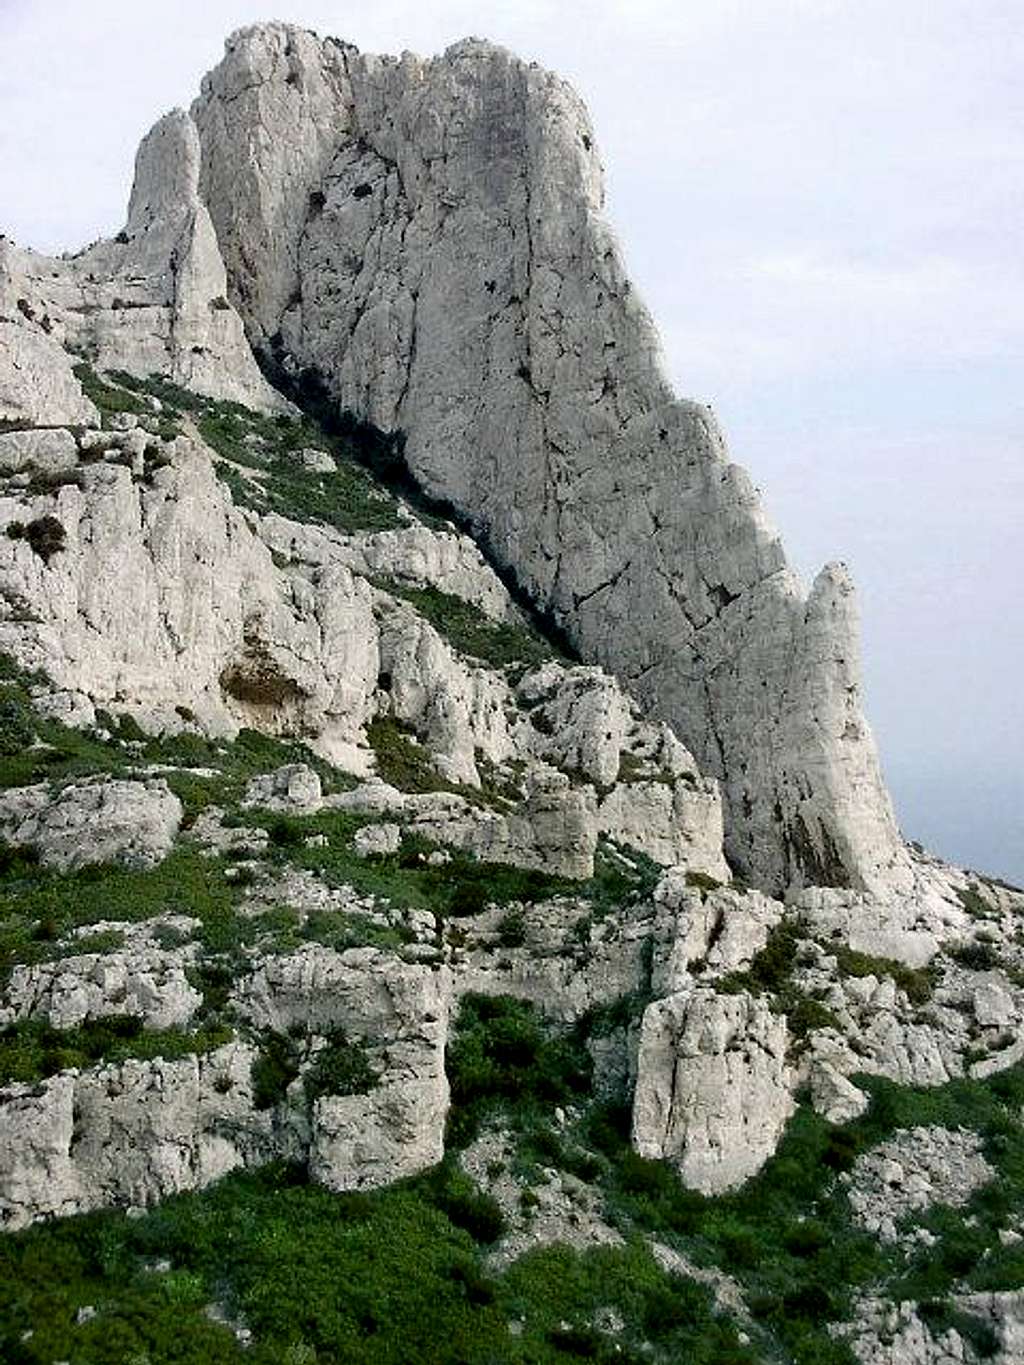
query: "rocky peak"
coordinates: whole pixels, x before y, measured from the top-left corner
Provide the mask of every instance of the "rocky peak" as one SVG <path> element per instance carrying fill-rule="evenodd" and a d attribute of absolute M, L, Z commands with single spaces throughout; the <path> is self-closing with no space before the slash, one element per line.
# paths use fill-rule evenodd
<path fill-rule="evenodd" d="M 583 655 L 613 670 L 654 713 L 670 721 L 725 788 L 729 855 L 742 873 L 769 887 L 835 880 L 865 887 L 904 873 L 906 861 L 859 702 L 858 646 L 849 589 L 833 590 L 830 570 L 807 599 L 747 477 L 731 463 L 711 410 L 671 395 L 654 325 L 627 277 L 615 238 L 603 216 L 602 174 L 586 109 L 564 81 L 487 43 L 469 38 L 434 59 L 375 57 L 276 23 L 236 33 L 193 108 L 202 146 L 202 189 L 250 339 L 284 383 L 313 375 L 340 406 L 404 437 L 408 469 L 430 494 L 451 504 L 527 594 L 559 623 Z"/>

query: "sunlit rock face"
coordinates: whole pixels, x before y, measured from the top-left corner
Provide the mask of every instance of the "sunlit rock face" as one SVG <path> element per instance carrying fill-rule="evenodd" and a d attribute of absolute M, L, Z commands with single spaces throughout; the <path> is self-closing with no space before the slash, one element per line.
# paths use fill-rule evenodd
<path fill-rule="evenodd" d="M 404 432 L 408 467 L 428 493 L 452 503 L 494 557 L 565 630 L 584 656 L 613 670 L 654 713 L 671 722 L 707 771 L 724 780 L 728 856 L 741 873 L 769 888 L 810 883 L 889 885 L 905 876 L 904 854 L 860 704 L 857 625 L 851 585 L 841 566 L 828 566 L 805 596 L 745 472 L 732 464 L 710 409 L 674 397 L 664 375 L 655 328 L 629 280 L 603 211 L 602 171 L 589 118 L 577 95 L 557 77 L 485 42 L 467 39 L 435 59 L 378 57 L 289 26 L 271 23 L 234 34 L 192 111 L 201 142 L 200 188 L 227 268 L 229 298 L 243 317 L 251 341 L 278 373 L 323 385 L 338 403 L 387 430 Z"/>

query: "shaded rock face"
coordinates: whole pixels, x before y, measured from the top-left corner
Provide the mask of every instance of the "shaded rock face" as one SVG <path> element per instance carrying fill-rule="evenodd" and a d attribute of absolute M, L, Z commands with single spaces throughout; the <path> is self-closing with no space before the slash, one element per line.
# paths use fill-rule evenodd
<path fill-rule="evenodd" d="M 379 58 L 288 26 L 266 25 L 236 33 L 193 109 L 202 149 L 200 185 L 227 267 L 229 291 L 253 342 L 283 372 L 312 371 L 342 406 L 405 437 L 409 469 L 430 494 L 450 501 L 531 596 L 553 614 L 584 654 L 616 672 L 653 712 L 670 721 L 708 772 L 725 779 L 728 853 L 739 870 L 768 888 L 808 882 L 870 886 L 903 874 L 904 856 L 859 700 L 857 625 L 851 585 L 842 566 L 828 566 L 805 597 L 745 473 L 732 464 L 709 408 L 674 398 L 662 370 L 656 332 L 627 277 L 602 209 L 602 173 L 586 111 L 572 91 L 554 76 L 475 39 L 460 43 L 435 60 Z"/>

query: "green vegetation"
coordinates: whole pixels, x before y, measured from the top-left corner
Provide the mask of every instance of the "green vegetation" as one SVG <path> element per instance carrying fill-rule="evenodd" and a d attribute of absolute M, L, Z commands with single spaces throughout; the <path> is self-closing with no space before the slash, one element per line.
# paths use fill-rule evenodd
<path fill-rule="evenodd" d="M 591 1066 L 589 1057 L 575 1034 L 558 1035 L 546 1027 L 529 1004 L 508 997 L 467 996 L 461 1002 L 457 1027 L 445 1060 L 451 1088 L 451 1109 L 449 1119 L 449 1140 L 458 1147 L 471 1141 L 483 1117 L 498 1104 L 521 1109 L 539 1104 L 555 1105 L 588 1092 Z"/>
<path fill-rule="evenodd" d="M 86 397 L 98 408 L 102 420 L 114 414 L 127 413 L 138 415 L 150 412 L 150 407 L 143 399 L 120 382 L 115 386 L 103 381 L 91 365 L 83 360 L 72 367 Z M 130 377 L 122 376 L 124 380 Z"/>
<path fill-rule="evenodd" d="M 235 502 L 263 513 L 275 512 L 298 521 L 323 523 L 345 532 L 387 530 L 403 525 L 396 499 L 377 484 L 360 462 L 359 434 L 330 436 L 311 419 L 264 415 L 237 403 L 203 398 L 157 376 L 142 381 L 119 371 L 108 376 L 122 386 L 103 401 L 143 404 L 141 395 L 148 394 L 161 400 L 166 420 L 178 422 L 187 415 L 194 421 L 202 438 L 220 458 L 217 472 L 230 489 Z M 338 467 L 333 471 L 314 471 L 304 466 L 297 452 L 308 449 L 319 449 L 331 455 Z M 139 406 L 116 410 L 139 411 Z"/>
<path fill-rule="evenodd" d="M 165 914 L 189 915 L 200 920 L 199 939 L 210 953 L 238 948 L 256 930 L 235 912 L 237 892 L 225 875 L 226 867 L 220 860 L 203 857 L 197 849 L 183 844 L 153 869 L 136 870 L 106 865 L 90 866 L 62 875 L 15 858 L 0 881 L 0 975 L 14 963 L 41 961 L 54 956 L 54 944 L 76 927 L 103 920 L 137 922 Z"/>
<path fill-rule="evenodd" d="M 975 918 L 989 918 L 993 913 L 994 908 L 982 893 L 977 883 L 973 882 L 965 889 L 956 887 L 955 894 L 968 914 Z"/>
<path fill-rule="evenodd" d="M 961 966 L 974 971 L 987 971 L 999 966 L 999 957 L 993 945 L 989 942 L 977 940 L 972 942 L 959 945 L 949 950 L 949 956 Z"/>
<path fill-rule="evenodd" d="M 118 1063 L 133 1058 L 145 1060 L 160 1058 L 171 1060 L 193 1054 L 209 1051 L 231 1040 L 232 1030 L 222 1026 L 201 1028 L 193 1031 L 176 1028 L 144 1031 L 142 1021 L 134 1016 L 115 1016 L 86 1022 L 74 1028 L 56 1029 L 44 1021 L 28 1020 L 0 1029 L 0 1085 L 12 1082 L 34 1082 L 69 1068 L 84 1068 L 101 1062 Z"/>
<path fill-rule="evenodd" d="M 375 755 L 377 775 L 384 781 L 402 791 L 416 793 L 448 791 L 476 799 L 477 793 L 472 789 L 464 788 L 443 778 L 434 767 L 430 751 L 416 740 L 412 728 L 392 717 L 377 717 L 366 726 L 368 741 Z"/>
<path fill-rule="evenodd" d="M 13 1365 L 34 1365 L 64 1358 L 78 1365 L 171 1365 L 408 1365 L 496 1365 L 563 1365 L 580 1360 L 636 1365 L 642 1360 L 710 1365 L 754 1365 L 758 1357 L 738 1344 L 734 1328 L 714 1315 L 705 1288 L 664 1275 L 641 1245 L 598 1249 L 581 1255 L 560 1246 L 530 1253 L 500 1276 L 484 1270 L 477 1246 L 500 1227 L 489 1201 L 441 1172 L 370 1194 L 335 1195 L 304 1183 L 299 1172 L 275 1165 L 253 1174 L 234 1174 L 203 1193 L 173 1197 L 140 1218 L 105 1212 L 46 1225 L 0 1239 L 0 1354 Z M 210 1320 L 205 1307 L 212 1302 L 253 1332 L 252 1346 L 241 1348 L 228 1327 Z M 593 1326 L 600 1312 L 613 1310 L 625 1324 L 617 1338 Z M 92 1306 L 96 1315 L 77 1323 L 79 1309 Z M 171 1262 L 166 1272 L 151 1268 L 160 1261 Z"/>
<path fill-rule="evenodd" d="M 257 1110 L 269 1109 L 284 1101 L 289 1087 L 300 1074 L 300 1053 L 299 1037 L 269 1031 L 264 1034 L 259 1052 L 252 1064 L 251 1074 L 254 1106 Z"/>
<path fill-rule="evenodd" d="M 875 1078 L 859 1078 L 873 1099 L 865 1117 L 842 1128 L 832 1128 L 805 1106 L 792 1118 L 779 1150 L 759 1175 L 736 1193 L 709 1200 L 684 1189 L 667 1166 L 637 1157 L 627 1146 L 628 1113 L 613 1107 L 595 1108 L 586 1124 L 587 1138 L 606 1158 L 604 1183 L 613 1215 L 623 1230 L 648 1229 L 701 1264 L 721 1266 L 738 1280 L 756 1319 L 788 1350 L 797 1365 L 851 1365 L 849 1349 L 829 1338 L 827 1323 L 849 1317 L 858 1291 L 870 1289 L 897 1300 L 941 1300 L 962 1283 L 981 1290 L 1024 1286 L 1024 1256 L 1017 1246 L 1001 1247 L 997 1228 L 1014 1225 L 1024 1211 L 1024 1133 L 1017 1119 L 1024 1096 L 1024 1068 L 981 1082 L 958 1081 L 930 1090 L 903 1088 Z M 900 1252 L 855 1227 L 837 1173 L 849 1169 L 858 1155 L 901 1129 L 921 1124 L 970 1127 L 983 1135 L 987 1157 L 997 1168 L 998 1180 L 983 1189 L 961 1210 L 937 1208 L 918 1220 L 939 1238 L 934 1246 L 922 1246 L 904 1262 Z"/>
<path fill-rule="evenodd" d="M 755 995 L 768 994 L 773 1012 L 785 1014 L 790 1033 L 799 1045 L 813 1030 L 838 1026 L 838 1021 L 828 1008 L 799 988 L 792 978 L 799 959 L 801 940 L 800 925 L 790 920 L 783 920 L 770 931 L 766 944 L 754 957 L 748 969 L 727 974 L 714 983 L 717 990 L 731 994 L 746 991 Z"/>
<path fill-rule="evenodd" d="M 312 1101 L 325 1096 L 343 1096 L 369 1093 L 376 1085 L 379 1077 L 371 1061 L 364 1042 L 359 1039 L 350 1039 L 341 1028 L 328 1033 L 323 1047 L 317 1051 L 303 1081 L 307 1100 Z"/>
<path fill-rule="evenodd" d="M 65 548 L 66 532 L 62 523 L 54 515 L 45 515 L 26 523 L 11 521 L 5 530 L 8 538 L 16 540 L 23 539 L 28 543 L 35 554 L 47 565 L 53 556 Z"/>
<path fill-rule="evenodd" d="M 512 669 L 518 676 L 549 660 L 564 658 L 544 637 L 527 625 L 493 621 L 479 607 L 432 586 L 412 587 L 394 579 L 379 582 L 381 588 L 410 602 L 419 614 L 429 621 L 457 652 L 496 668 Z"/>
<path fill-rule="evenodd" d="M 155 764 L 178 770 L 163 774 L 186 808 L 186 822 L 209 802 L 231 803 L 239 799 L 247 782 L 254 776 L 287 763 L 303 762 L 316 769 L 326 790 L 339 790 L 352 781 L 298 741 L 277 739 L 244 728 L 234 741 L 215 741 L 190 731 L 165 736 L 147 736 L 130 715 L 114 716 L 98 712 L 98 728 L 91 732 L 75 729 L 41 714 L 32 701 L 31 688 L 45 680 L 19 669 L 8 656 L 0 655 L 0 789 L 47 781 L 57 784 L 96 774 L 129 775 L 144 765 Z"/>

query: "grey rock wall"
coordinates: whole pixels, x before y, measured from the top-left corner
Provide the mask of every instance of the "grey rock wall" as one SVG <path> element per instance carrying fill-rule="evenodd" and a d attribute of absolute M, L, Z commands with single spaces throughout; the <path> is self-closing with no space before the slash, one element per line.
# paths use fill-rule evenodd
<path fill-rule="evenodd" d="M 230 293 L 255 344 L 293 374 L 312 366 L 341 404 L 385 429 L 404 431 L 410 470 L 431 494 L 450 501 L 536 601 L 552 612 L 586 657 L 615 671 L 654 713 L 670 721 L 707 771 L 724 779 L 729 854 L 741 872 L 768 888 L 811 882 L 869 886 L 900 879 L 905 859 L 860 703 L 856 610 L 843 567 L 828 566 L 805 595 L 745 473 L 732 464 L 710 409 L 672 396 L 651 320 L 631 285 L 603 211 L 602 170 L 586 110 L 562 80 L 487 43 L 467 39 L 436 59 L 376 57 L 288 26 L 272 23 L 236 33 L 193 108 L 202 146 L 201 186 L 227 267 Z"/>

